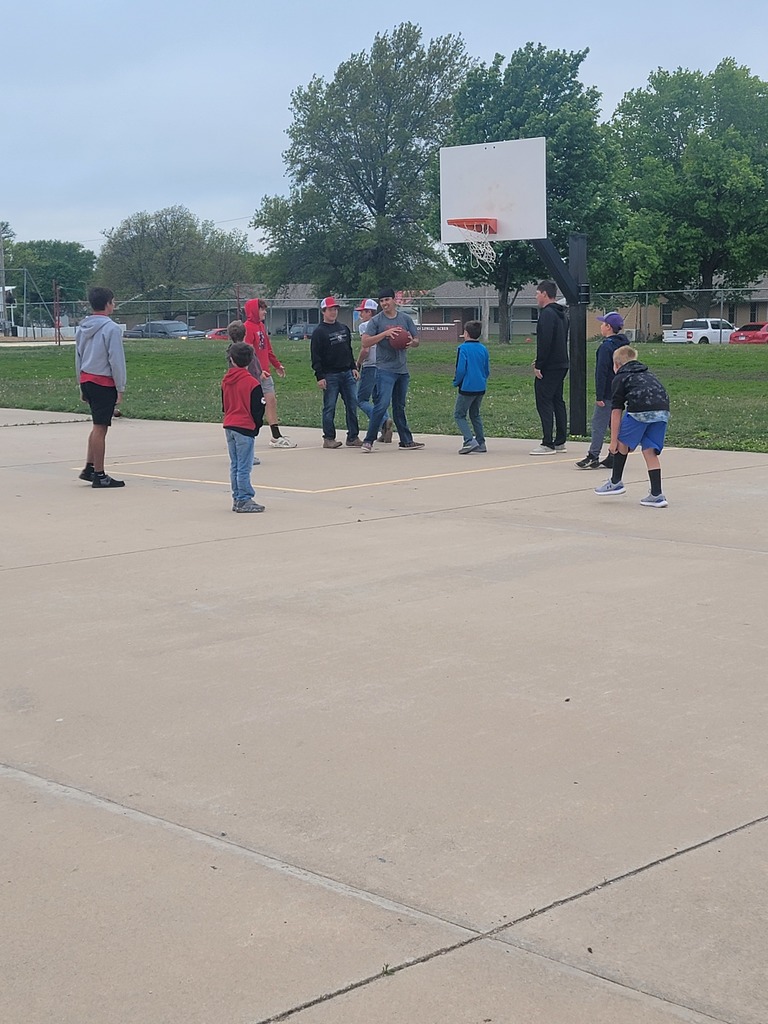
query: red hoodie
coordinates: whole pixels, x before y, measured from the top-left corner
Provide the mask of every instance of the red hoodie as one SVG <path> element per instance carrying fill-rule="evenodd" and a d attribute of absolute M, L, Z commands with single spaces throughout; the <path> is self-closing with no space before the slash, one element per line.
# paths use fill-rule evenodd
<path fill-rule="evenodd" d="M 276 356 L 272 348 L 269 336 L 264 325 L 261 320 L 259 306 L 259 299 L 251 299 L 244 302 L 245 322 L 245 342 L 254 348 L 262 371 L 269 372 L 267 367 L 271 364 L 277 369 L 283 369 L 282 365 Z"/>
<path fill-rule="evenodd" d="M 222 392 L 223 426 L 249 436 L 255 436 L 263 424 L 264 410 L 264 402 L 262 388 L 246 368 L 234 366 L 228 369 L 222 381 Z"/>

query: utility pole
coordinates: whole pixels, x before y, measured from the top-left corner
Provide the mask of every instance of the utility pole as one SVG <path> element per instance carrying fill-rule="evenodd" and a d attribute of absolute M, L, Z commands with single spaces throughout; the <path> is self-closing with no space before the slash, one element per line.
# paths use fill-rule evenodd
<path fill-rule="evenodd" d="M 6 307 L 6 295 L 5 291 L 6 283 L 5 273 L 4 250 L 3 231 L 0 223 L 0 327 L 4 330 L 7 312 Z"/>

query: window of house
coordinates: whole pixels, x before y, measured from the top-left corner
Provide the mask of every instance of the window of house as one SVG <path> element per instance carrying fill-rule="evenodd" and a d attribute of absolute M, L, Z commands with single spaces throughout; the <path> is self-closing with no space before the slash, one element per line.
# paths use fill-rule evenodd
<path fill-rule="evenodd" d="M 671 327 L 673 320 L 673 312 L 671 304 L 667 303 L 662 303 L 660 308 L 661 310 L 661 327 Z"/>
<path fill-rule="evenodd" d="M 750 302 L 750 309 L 749 318 L 751 322 L 758 321 L 759 317 L 758 302 Z M 730 322 L 735 322 L 734 318 L 729 315 Z"/>
<path fill-rule="evenodd" d="M 530 316 L 531 322 L 536 323 L 538 320 L 539 311 L 538 307 L 532 307 L 530 311 Z"/>
<path fill-rule="evenodd" d="M 732 323 L 736 323 L 736 315 L 737 315 L 735 303 L 729 303 L 727 309 L 727 319 Z"/>

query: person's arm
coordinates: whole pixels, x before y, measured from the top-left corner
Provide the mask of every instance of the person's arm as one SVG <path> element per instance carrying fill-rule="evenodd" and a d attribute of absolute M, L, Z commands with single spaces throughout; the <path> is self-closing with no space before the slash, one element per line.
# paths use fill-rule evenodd
<path fill-rule="evenodd" d="M 537 349 L 534 364 L 534 370 L 538 371 L 537 376 L 541 377 L 541 371 L 545 369 L 554 340 L 556 327 L 554 320 L 555 315 L 545 306 L 539 314 L 539 323 L 537 327 Z"/>
<path fill-rule="evenodd" d="M 310 341 L 311 365 L 317 381 L 318 386 L 323 389 L 325 388 L 324 366 L 323 361 L 324 335 L 319 325 L 313 331 Z"/>
<path fill-rule="evenodd" d="M 610 370 L 612 363 L 612 353 L 607 345 L 601 344 L 597 352 L 595 375 L 595 386 L 596 404 L 604 406 L 606 402 L 611 401 Z"/>
<path fill-rule="evenodd" d="M 285 368 L 277 357 L 273 350 L 269 336 L 265 334 L 266 340 L 266 346 L 269 365 L 270 364 L 276 368 L 279 377 L 284 378 L 285 376 Z"/>
<path fill-rule="evenodd" d="M 127 380 L 126 364 L 122 339 L 122 333 L 117 325 L 112 323 L 107 336 L 107 351 L 110 368 L 110 374 L 115 382 L 115 386 L 118 393 L 118 404 L 121 400 L 122 395 L 126 388 Z"/>
<path fill-rule="evenodd" d="M 466 371 L 466 361 L 461 345 L 457 349 L 454 379 L 452 383 L 454 387 L 460 388 Z"/>
<path fill-rule="evenodd" d="M 250 399 L 250 409 L 251 415 L 254 421 L 256 432 L 258 434 L 263 424 L 265 405 L 263 391 L 260 384 L 252 388 Z"/>
<path fill-rule="evenodd" d="M 407 347 L 414 348 L 419 346 L 418 330 L 415 325 L 412 319 L 406 315 L 407 325 L 407 330 L 411 337 L 411 341 Z"/>

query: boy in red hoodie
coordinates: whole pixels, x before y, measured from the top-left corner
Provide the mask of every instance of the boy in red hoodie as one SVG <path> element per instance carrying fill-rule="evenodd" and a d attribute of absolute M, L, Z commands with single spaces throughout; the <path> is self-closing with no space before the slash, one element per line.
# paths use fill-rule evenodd
<path fill-rule="evenodd" d="M 233 502 L 232 511 L 240 513 L 255 513 L 264 511 L 264 506 L 253 501 L 255 494 L 251 481 L 255 437 L 263 423 L 264 411 L 264 399 L 261 385 L 249 371 L 248 367 L 253 358 L 253 349 L 241 340 L 235 340 L 227 352 L 229 367 L 222 381 L 222 398 L 223 422 L 230 458 L 230 474 Z M 230 331 L 232 336 L 237 333 L 231 324 Z M 242 326 L 237 324 L 240 332 L 244 333 Z"/>
<path fill-rule="evenodd" d="M 266 407 L 266 418 L 272 434 L 270 448 L 296 448 L 297 444 L 281 434 L 278 422 L 276 395 L 274 382 L 267 367 L 271 364 L 281 378 L 285 378 L 285 369 L 276 356 L 272 348 L 270 340 L 264 324 L 267 312 L 267 303 L 262 299 L 251 299 L 244 302 L 245 322 L 245 342 L 253 347 L 258 363 L 258 368 L 251 367 L 252 372 L 260 372 L 260 382 L 263 390 Z"/>

